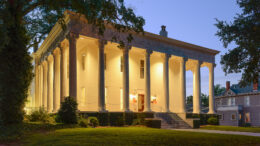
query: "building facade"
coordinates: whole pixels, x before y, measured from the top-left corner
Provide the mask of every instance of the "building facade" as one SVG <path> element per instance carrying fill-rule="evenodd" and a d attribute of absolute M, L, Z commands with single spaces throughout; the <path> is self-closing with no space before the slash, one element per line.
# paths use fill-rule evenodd
<path fill-rule="evenodd" d="M 252 84 L 249 86 L 244 87 L 240 88 L 238 84 L 232 85 L 230 88 L 230 84 L 229 80 L 226 84 L 226 90 L 223 94 L 222 96 L 216 97 L 217 114 L 221 115 L 220 116 L 220 120 L 219 121 L 220 125 L 241 126 L 251 125 L 252 126 L 260 126 L 260 85 L 258 84 Z"/>
<path fill-rule="evenodd" d="M 143 34 L 133 34 L 134 39 L 129 45 L 126 38 L 129 34 L 116 32 L 113 28 L 108 27 L 102 37 L 97 34 L 93 26 L 87 23 L 85 18 L 67 10 L 65 20 L 67 27 L 64 31 L 58 23 L 57 23 L 39 48 L 34 54 L 35 72 L 35 90 L 34 94 L 31 98 L 31 107 L 43 107 L 50 112 L 57 112 L 61 103 L 66 96 L 71 96 L 77 99 L 79 111 L 98 111 L 103 112 L 107 111 L 138 112 L 163 112 L 186 113 L 185 103 L 186 95 L 186 71 L 190 70 L 193 72 L 194 98 L 194 108 L 193 113 L 201 113 L 200 104 L 201 84 L 200 67 L 207 67 L 209 70 L 209 113 L 214 113 L 214 76 L 215 56 L 218 51 L 195 45 L 172 39 L 167 37 L 167 33 L 164 26 L 162 35 L 158 35 L 146 32 Z M 118 42 L 112 40 L 115 35 L 127 43 L 124 48 L 118 48 Z"/>

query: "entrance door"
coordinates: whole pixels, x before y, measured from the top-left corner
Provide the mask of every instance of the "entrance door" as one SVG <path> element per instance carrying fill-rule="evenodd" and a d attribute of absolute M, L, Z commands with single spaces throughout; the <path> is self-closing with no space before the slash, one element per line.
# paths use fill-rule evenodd
<path fill-rule="evenodd" d="M 144 110 L 144 94 L 138 94 L 138 112 L 143 112 Z"/>

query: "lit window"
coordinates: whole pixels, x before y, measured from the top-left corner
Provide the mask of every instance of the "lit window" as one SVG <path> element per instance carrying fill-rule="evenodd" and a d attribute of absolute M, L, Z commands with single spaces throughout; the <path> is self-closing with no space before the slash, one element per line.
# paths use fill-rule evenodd
<path fill-rule="evenodd" d="M 245 115 L 245 123 L 250 123 L 251 122 L 250 119 L 250 113 L 248 111 Z"/>
<path fill-rule="evenodd" d="M 245 99 L 245 104 L 246 106 L 250 106 L 250 100 L 249 96 L 247 96 L 243 99 Z"/>
<path fill-rule="evenodd" d="M 123 63 L 124 65 L 123 60 L 123 56 L 121 56 L 120 61 L 120 71 L 123 72 L 123 66 L 124 68 Z"/>
<path fill-rule="evenodd" d="M 144 77 L 144 60 L 140 60 L 140 78 L 143 79 Z"/>
<path fill-rule="evenodd" d="M 236 114 L 232 114 L 231 116 L 231 120 L 236 120 Z"/>

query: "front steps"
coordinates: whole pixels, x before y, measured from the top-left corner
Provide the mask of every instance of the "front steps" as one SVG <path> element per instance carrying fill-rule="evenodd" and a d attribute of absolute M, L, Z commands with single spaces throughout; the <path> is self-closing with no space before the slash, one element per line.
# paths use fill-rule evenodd
<path fill-rule="evenodd" d="M 154 113 L 155 118 L 160 119 L 161 121 L 161 128 L 164 129 L 169 129 L 173 128 L 178 129 L 189 129 L 193 128 L 193 126 L 190 121 L 192 119 L 184 120 L 179 116 L 175 113 Z"/>

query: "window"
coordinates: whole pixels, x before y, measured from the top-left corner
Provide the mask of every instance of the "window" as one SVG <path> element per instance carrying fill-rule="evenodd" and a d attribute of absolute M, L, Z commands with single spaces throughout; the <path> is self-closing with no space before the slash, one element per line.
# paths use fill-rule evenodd
<path fill-rule="evenodd" d="M 250 119 L 250 113 L 248 112 L 246 113 L 245 114 L 245 123 L 250 123 L 251 122 Z"/>
<path fill-rule="evenodd" d="M 235 104 L 235 98 L 229 98 L 228 101 L 228 105 L 230 106 L 234 106 Z"/>
<path fill-rule="evenodd" d="M 231 120 L 236 120 L 236 114 L 232 114 L 231 116 Z"/>
<path fill-rule="evenodd" d="M 219 117 L 220 120 L 224 120 L 224 114 L 220 114 Z"/>
<path fill-rule="evenodd" d="M 144 60 L 140 60 L 140 78 L 143 79 L 144 77 Z"/>
<path fill-rule="evenodd" d="M 121 56 L 120 61 L 120 71 L 123 72 L 123 66 L 124 68 L 123 63 L 124 65 L 123 60 L 123 56 Z"/>
<path fill-rule="evenodd" d="M 81 62 L 82 66 L 82 69 L 84 72 L 85 68 L 85 56 L 87 55 L 83 54 L 82 57 L 82 64 Z"/>
<path fill-rule="evenodd" d="M 244 98 L 245 104 L 245 106 L 250 106 L 250 100 L 249 96 L 247 96 Z"/>

